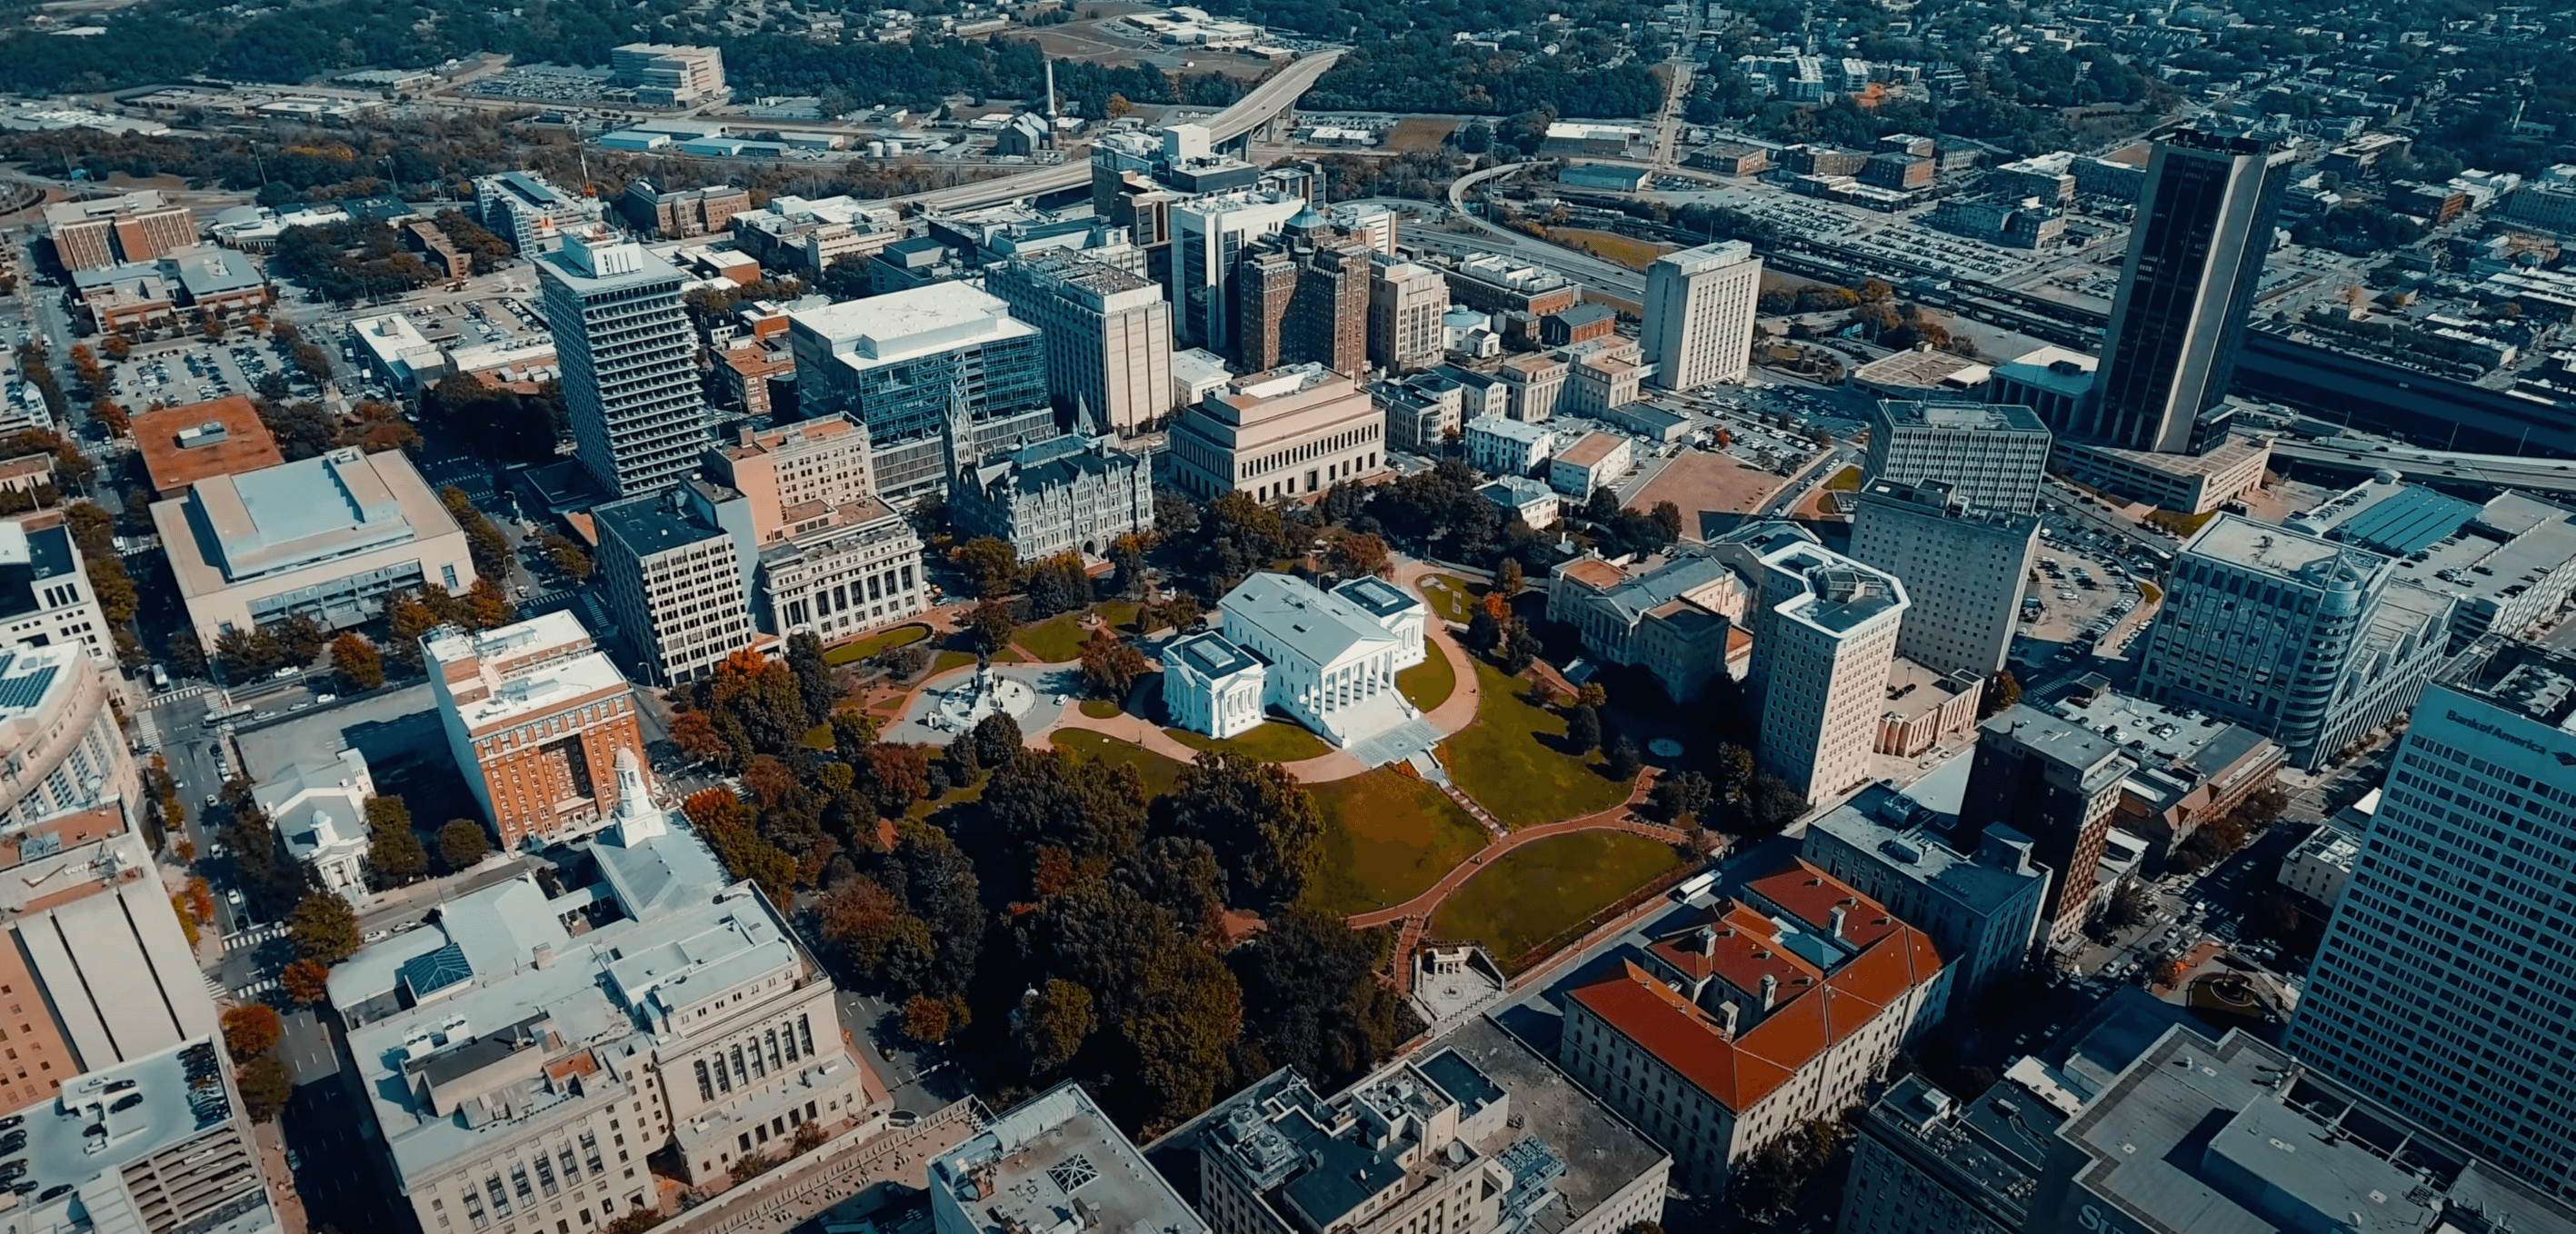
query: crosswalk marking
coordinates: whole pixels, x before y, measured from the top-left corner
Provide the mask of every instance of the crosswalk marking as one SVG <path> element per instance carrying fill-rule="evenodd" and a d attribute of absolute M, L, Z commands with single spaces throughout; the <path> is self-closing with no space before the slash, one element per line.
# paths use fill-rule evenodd
<path fill-rule="evenodd" d="M 244 947 L 253 946 L 285 935 L 288 931 L 283 923 L 274 923 L 227 936 L 223 939 L 224 949 L 228 952 Z"/>
<path fill-rule="evenodd" d="M 204 981 L 210 996 L 215 999 L 220 1000 L 228 996 L 227 989 L 220 979 L 211 974 L 205 974 Z"/>
<path fill-rule="evenodd" d="M 247 999 L 272 990 L 278 989 L 280 984 L 276 978 L 267 978 L 239 988 L 231 992 L 235 998 Z"/>

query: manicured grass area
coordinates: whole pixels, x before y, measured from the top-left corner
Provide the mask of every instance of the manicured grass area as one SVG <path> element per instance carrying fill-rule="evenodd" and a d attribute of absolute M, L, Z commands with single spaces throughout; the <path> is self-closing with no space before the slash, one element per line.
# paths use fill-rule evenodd
<path fill-rule="evenodd" d="M 802 744 L 809 748 L 828 751 L 835 747 L 834 736 L 830 725 L 826 723 L 813 726 L 803 734 Z"/>
<path fill-rule="evenodd" d="M 959 650 L 948 650 L 937 653 L 928 676 L 934 676 L 960 667 L 971 666 L 977 662 L 977 656 L 971 652 Z"/>
<path fill-rule="evenodd" d="M 1185 765 L 1170 758 L 1103 734 L 1083 729 L 1058 728 L 1047 736 L 1055 748 L 1086 759 L 1136 767 L 1143 779 L 1148 797 L 1162 795 L 1171 789 Z"/>
<path fill-rule="evenodd" d="M 869 705 L 869 710 L 891 714 L 901 710 L 906 700 L 906 696 L 898 694 L 887 697 Z"/>
<path fill-rule="evenodd" d="M 1471 621 L 1477 600 L 1487 588 L 1474 586 L 1456 578 L 1444 575 L 1428 575 L 1422 579 L 1421 588 L 1431 609 L 1446 620 L 1462 623 Z"/>
<path fill-rule="evenodd" d="M 1096 603 L 1092 609 L 1112 626 L 1124 629 L 1132 629 L 1137 619 L 1141 606 L 1135 602 L 1124 600 L 1109 600 Z"/>
<path fill-rule="evenodd" d="M 1422 663 L 1397 673 L 1397 685 L 1406 698 L 1418 709 L 1427 712 L 1443 703 L 1454 693 L 1456 685 L 1455 667 L 1437 641 L 1433 639 L 1426 647 L 1426 657 Z"/>
<path fill-rule="evenodd" d="M 1306 894 L 1315 907 L 1340 917 L 1401 903 L 1427 890 L 1457 864 L 1485 846 L 1489 838 L 1471 816 L 1431 785 L 1391 770 L 1379 769 L 1356 777 L 1315 785 L 1309 788 L 1325 824 L 1323 861 Z"/>
<path fill-rule="evenodd" d="M 1080 625 L 1081 612 L 1063 614 L 1021 629 L 1014 636 L 1014 641 L 1040 661 L 1052 663 L 1068 662 L 1079 659 L 1081 646 L 1089 638 L 1089 632 Z M 1113 628 L 1133 626 L 1140 606 L 1130 601 L 1104 601 L 1091 609 Z"/>
<path fill-rule="evenodd" d="M 907 808 L 907 817 L 916 820 L 928 820 L 946 809 L 980 800 L 985 785 L 989 780 L 989 776 L 982 776 L 970 785 L 954 788 L 940 797 L 921 800 Z"/>
<path fill-rule="evenodd" d="M 1082 714 L 1091 718 L 1104 719 L 1114 718 L 1122 713 L 1121 705 L 1112 700 L 1093 698 L 1086 698 L 1080 702 L 1079 707 Z"/>
<path fill-rule="evenodd" d="M 1862 475 L 1861 469 L 1855 466 L 1847 466 L 1828 479 L 1823 487 L 1828 491 L 1843 492 L 1856 492 L 1860 486 Z"/>
<path fill-rule="evenodd" d="M 1580 760 L 1560 752 L 1556 744 L 1566 731 L 1562 717 L 1520 698 L 1530 684 L 1478 659 L 1475 667 L 1481 693 L 1476 721 L 1450 739 L 1444 750 L 1455 783 L 1506 826 L 1523 827 L 1566 820 L 1607 809 L 1626 799 L 1629 785 L 1609 779 L 1597 769 L 1604 760 L 1598 752 Z"/>
<path fill-rule="evenodd" d="M 824 657 L 826 663 L 838 666 L 854 663 L 880 653 L 927 639 L 932 632 L 929 626 L 916 623 L 896 627 L 826 650 Z"/>
<path fill-rule="evenodd" d="M 1067 613 L 1020 629 L 1014 636 L 1014 641 L 1039 660 L 1053 663 L 1079 659 L 1081 644 L 1089 635 L 1079 624 L 1080 613 Z"/>
<path fill-rule="evenodd" d="M 2141 579 L 2137 583 L 2142 600 L 2145 604 L 2154 604 L 2160 601 L 2163 594 L 2160 587 L 2151 582 Z"/>
<path fill-rule="evenodd" d="M 1267 761 L 1286 763 L 1317 757 L 1330 751 L 1330 745 L 1308 730 L 1293 724 L 1277 721 L 1268 721 L 1233 738 L 1217 740 L 1183 728 L 1166 728 L 1165 733 L 1183 744 L 1199 750 L 1230 750 Z"/>
<path fill-rule="evenodd" d="M 1626 832 L 1599 831 L 1552 836 L 1507 853 L 1454 891 L 1433 915 L 1429 930 L 1436 938 L 1481 940 L 1496 958 L 1506 962 L 1557 936 L 1677 865 L 1681 860 L 1671 846 Z"/>

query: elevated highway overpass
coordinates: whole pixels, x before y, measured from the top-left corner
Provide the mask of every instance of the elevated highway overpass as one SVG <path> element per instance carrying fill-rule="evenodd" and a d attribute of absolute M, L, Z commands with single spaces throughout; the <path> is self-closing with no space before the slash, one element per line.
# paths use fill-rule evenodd
<path fill-rule="evenodd" d="M 2513 488 L 2543 496 L 2576 497 L 2576 463 L 2540 458 L 2434 450 L 2405 444 L 2350 438 L 2308 439 L 2284 437 L 2275 440 L 2272 450 L 2274 457 L 2359 476 L 2384 468 L 2398 471 L 2409 480 L 2436 487 Z"/>
<path fill-rule="evenodd" d="M 1062 164 L 1001 177 L 886 199 L 874 203 L 907 206 L 918 211 L 954 211 L 974 209 L 1073 189 L 1090 183 L 1090 162 L 1083 148 L 1076 148 Z M 1257 85 L 1240 100 L 1203 122 L 1216 145 L 1234 141 L 1292 106 L 1344 53 L 1339 49 L 1308 54 Z"/>

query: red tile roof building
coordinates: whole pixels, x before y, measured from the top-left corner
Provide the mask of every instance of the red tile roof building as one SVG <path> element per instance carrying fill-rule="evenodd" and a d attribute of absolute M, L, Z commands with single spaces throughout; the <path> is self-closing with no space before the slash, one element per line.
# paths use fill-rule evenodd
<path fill-rule="evenodd" d="M 1885 1074 L 1901 1046 L 1936 1019 L 1947 1000 L 1948 971 L 1928 936 L 1890 914 L 1882 905 L 1801 860 L 1746 886 L 1741 899 L 1712 906 L 1702 922 L 1654 941 L 1641 957 L 1569 995 L 1559 1062 L 1570 1073 L 1673 1152 L 1678 1185 L 1707 1195 L 1722 1191 L 1733 1163 L 1805 1120 L 1836 1115 Z"/>

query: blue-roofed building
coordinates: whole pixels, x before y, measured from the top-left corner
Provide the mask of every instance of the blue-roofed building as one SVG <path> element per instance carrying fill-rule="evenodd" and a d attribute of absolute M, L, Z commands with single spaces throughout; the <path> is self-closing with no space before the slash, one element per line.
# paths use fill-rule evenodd
<path fill-rule="evenodd" d="M 1219 738 L 1258 724 L 1273 708 L 1372 765 L 1399 760 L 1430 746 L 1439 736 L 1395 687 L 1395 674 L 1424 660 L 1427 609 L 1419 599 L 1383 580 L 1364 576 L 1327 591 L 1294 576 L 1263 572 L 1249 576 L 1220 602 L 1220 633 L 1179 640 L 1166 650 L 1165 702 L 1176 722 Z"/>
<path fill-rule="evenodd" d="M 1336 1095 L 1324 1097 L 1290 1069 L 1265 1077 L 1148 1146 L 1148 1158 L 1219 1234 L 1384 1234 L 1428 1230 L 1448 1234 L 1615 1234 L 1661 1218 L 1671 1156 L 1492 1019 L 1476 1016 L 1406 1060 L 1388 1064 Z"/>
<path fill-rule="evenodd" d="M 464 533 L 402 452 L 347 449 L 243 473 L 198 479 L 182 497 L 153 504 L 151 512 L 195 631 L 210 648 L 226 630 L 246 631 L 301 614 L 337 630 L 378 616 L 385 593 L 436 584 L 459 595 L 476 581 Z"/>
<path fill-rule="evenodd" d="M 600 219 L 601 209 L 597 200 L 573 196 L 532 171 L 518 170 L 480 178 L 475 181 L 475 210 L 483 226 L 510 242 L 521 256 L 531 257 L 559 246 L 563 234 Z"/>
<path fill-rule="evenodd" d="M 2287 528 L 2397 558 L 2392 577 L 2457 601 L 2451 615 L 2449 649 L 2455 653 L 2489 632 L 2519 635 L 2576 595 L 2576 509 L 2521 492 L 2503 492 L 2481 506 L 2403 481 L 2398 472 L 2385 471 L 2284 522 Z"/>

